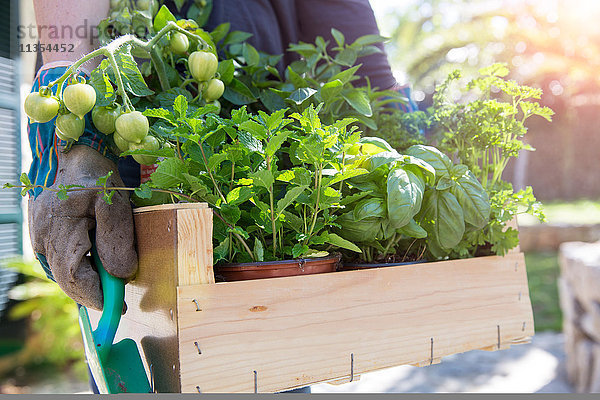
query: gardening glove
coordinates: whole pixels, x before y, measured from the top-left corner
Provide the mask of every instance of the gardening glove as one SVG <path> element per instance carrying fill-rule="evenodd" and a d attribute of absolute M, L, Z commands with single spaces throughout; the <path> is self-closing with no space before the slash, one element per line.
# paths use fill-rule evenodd
<path fill-rule="evenodd" d="M 114 193 L 111 206 L 105 202 L 100 191 L 81 191 L 69 192 L 68 200 L 60 200 L 55 192 L 45 190 L 37 196 L 29 198 L 28 218 L 32 247 L 42 265 L 49 269 L 49 277 L 54 279 L 65 293 L 79 304 L 98 310 L 103 308 L 103 298 L 98 274 L 94 269 L 87 255 L 91 248 L 90 230 L 94 229 L 98 254 L 107 272 L 117 277 L 127 280 L 133 278 L 137 269 L 137 255 L 134 245 L 134 234 L 132 210 L 127 192 L 119 191 Z M 69 185 L 96 186 L 96 180 L 112 171 L 114 173 L 107 179 L 107 186 L 124 186 L 115 164 L 90 147 L 82 145 L 74 145 L 66 154 L 59 149 L 58 155 L 59 164 L 55 182 L 51 187 L 58 189 L 60 184 Z"/>

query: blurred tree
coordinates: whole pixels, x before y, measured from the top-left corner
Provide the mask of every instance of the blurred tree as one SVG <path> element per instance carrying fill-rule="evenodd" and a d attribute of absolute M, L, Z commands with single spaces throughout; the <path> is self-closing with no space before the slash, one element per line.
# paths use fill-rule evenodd
<path fill-rule="evenodd" d="M 598 93 L 600 78 L 596 72 L 600 66 L 600 26 L 597 22 L 600 15 L 600 0 L 583 0 L 576 3 L 552 0 L 420 0 L 398 13 L 390 47 L 390 57 L 397 70 L 405 70 L 417 92 L 417 99 L 422 101 L 425 96 L 430 97 L 436 83 L 442 81 L 453 69 L 461 68 L 465 81 L 471 79 L 479 68 L 498 62 L 507 62 L 512 72 L 512 77 L 521 83 L 542 88 L 545 94 L 544 103 L 554 108 L 558 113 L 570 104 L 575 106 L 584 101 L 599 101 L 590 93 Z"/>

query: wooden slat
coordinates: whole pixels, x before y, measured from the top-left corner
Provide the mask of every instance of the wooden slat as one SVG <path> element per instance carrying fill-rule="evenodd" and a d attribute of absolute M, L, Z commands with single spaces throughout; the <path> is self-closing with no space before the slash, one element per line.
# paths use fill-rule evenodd
<path fill-rule="evenodd" d="M 180 209 L 196 209 L 200 208 L 201 209 L 208 208 L 208 203 L 178 203 L 176 204 L 165 204 L 150 206 L 140 207 L 133 209 L 133 214 L 138 214 L 146 212 L 159 211 L 164 211 Z"/>
<path fill-rule="evenodd" d="M 183 286 L 178 288 L 178 320 L 182 392 L 197 392 L 197 386 L 204 392 L 253 392 L 256 380 L 258 392 L 273 392 L 329 380 L 340 379 L 387 367 L 406 364 L 429 364 L 445 356 L 470 350 L 509 344 L 533 334 L 533 320 L 523 254 L 515 253 L 502 257 L 488 257 L 368 270 L 206 285 Z M 202 310 L 198 312 L 194 299 Z"/>
<path fill-rule="evenodd" d="M 177 215 L 177 252 L 178 278 L 179 286 L 199 284 L 214 283 L 212 236 L 212 211 L 208 208 L 199 208 L 195 209 L 179 209 L 176 211 Z"/>

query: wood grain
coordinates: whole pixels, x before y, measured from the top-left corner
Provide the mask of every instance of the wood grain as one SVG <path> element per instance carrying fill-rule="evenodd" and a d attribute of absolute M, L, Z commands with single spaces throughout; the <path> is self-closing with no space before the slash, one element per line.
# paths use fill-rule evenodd
<path fill-rule="evenodd" d="M 178 288 L 178 323 L 182 392 L 197 392 L 197 386 L 204 392 L 254 392 L 254 371 L 259 392 L 273 392 L 329 380 L 349 378 L 352 370 L 355 375 L 387 367 L 406 364 L 427 365 L 449 355 L 475 349 L 501 347 L 521 341 L 533 334 L 533 319 L 523 254 L 513 252 L 505 257 L 490 257 L 316 275 L 203 285 L 182 286 Z M 201 311 L 197 311 L 194 299 L 198 302 Z"/>
<path fill-rule="evenodd" d="M 176 210 L 177 216 L 177 250 L 178 282 L 179 286 L 191 285 L 203 283 L 214 283 L 212 235 L 212 211 L 208 208 L 198 208 L 196 209 L 180 209 Z"/>
<path fill-rule="evenodd" d="M 167 211 L 179 209 L 189 209 L 208 208 L 208 203 L 177 203 L 175 204 L 164 204 L 134 208 L 133 211 L 134 214 L 138 214 L 146 212 L 159 211 Z"/>
<path fill-rule="evenodd" d="M 179 352 L 177 334 L 176 288 L 177 284 L 176 245 L 176 210 L 164 210 L 137 214 L 134 217 L 139 265 L 138 275 L 126 285 L 125 299 L 128 308 L 119 325 L 115 342 L 125 338 L 131 338 L 136 341 L 148 376 L 154 376 L 154 386 L 158 392 L 180 392 L 179 369 Z M 100 316 L 99 312 L 90 310 L 90 317 L 95 327 Z"/>

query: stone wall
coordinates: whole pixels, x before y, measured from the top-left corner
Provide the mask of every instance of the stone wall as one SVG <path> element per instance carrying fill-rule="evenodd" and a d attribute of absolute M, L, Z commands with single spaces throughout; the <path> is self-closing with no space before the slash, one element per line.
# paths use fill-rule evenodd
<path fill-rule="evenodd" d="M 563 313 L 563 327 L 565 335 L 568 379 L 578 392 L 582 393 L 591 392 L 600 392 L 600 242 L 592 243 L 568 242 L 561 245 L 559 258 L 561 269 L 561 275 L 559 279 L 559 290 L 561 306 Z"/>
<path fill-rule="evenodd" d="M 561 243 L 577 241 L 580 242 L 595 242 L 600 240 L 600 224 L 561 224 L 543 223 L 545 224 L 527 225 L 519 225 L 520 249 L 525 252 L 532 251 L 557 251 Z"/>

